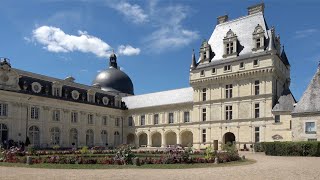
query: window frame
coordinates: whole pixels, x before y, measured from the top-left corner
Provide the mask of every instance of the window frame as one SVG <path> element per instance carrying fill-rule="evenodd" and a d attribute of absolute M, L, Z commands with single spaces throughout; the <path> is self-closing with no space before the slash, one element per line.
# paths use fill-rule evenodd
<path fill-rule="evenodd" d="M 207 121 L 207 112 L 206 108 L 202 108 L 202 120 L 203 122 Z"/>
<path fill-rule="evenodd" d="M 255 95 L 260 95 L 260 80 L 255 80 L 254 83 L 254 91 Z"/>
<path fill-rule="evenodd" d="M 258 102 L 259 103 L 255 103 L 254 106 L 254 118 L 260 118 L 260 103 Z"/>
<path fill-rule="evenodd" d="M 233 107 L 232 109 L 232 105 L 226 105 L 225 108 L 225 119 L 228 121 L 232 120 L 233 117 L 231 116 L 233 116 L 232 111 Z"/>
<path fill-rule="evenodd" d="M 314 121 L 306 121 L 304 126 L 305 128 L 305 134 L 317 134 L 317 129 L 316 122 Z M 310 131 L 307 129 L 311 129 L 307 127 L 307 124 L 311 124 L 312 122 L 314 125 L 314 131 Z"/>
<path fill-rule="evenodd" d="M 188 111 L 184 111 L 184 123 L 189 123 L 190 121 L 190 112 Z M 188 114 L 187 116 L 185 115 Z"/>
<path fill-rule="evenodd" d="M 0 103 L 0 117 L 8 117 L 8 104 L 6 103 Z"/>
<path fill-rule="evenodd" d="M 207 134 L 206 129 L 202 129 L 202 143 L 206 143 L 207 141 L 206 142 L 207 139 L 207 135 L 206 137 Z"/>
<path fill-rule="evenodd" d="M 172 112 L 168 113 L 168 124 L 174 124 L 174 114 L 175 113 Z"/>
<path fill-rule="evenodd" d="M 144 126 L 145 124 L 145 115 L 141 115 L 140 118 L 140 126 Z"/>
<path fill-rule="evenodd" d="M 207 88 L 203 88 L 202 91 L 202 101 L 207 101 Z"/>
<path fill-rule="evenodd" d="M 228 99 L 232 98 L 233 96 L 233 84 L 227 84 L 225 87 L 225 98 Z"/>
<path fill-rule="evenodd" d="M 40 108 L 36 106 L 32 106 L 30 109 L 31 113 L 30 111 L 30 118 L 34 120 L 39 120 L 40 118 Z"/>
<path fill-rule="evenodd" d="M 159 114 L 154 114 L 153 117 L 153 123 L 154 125 L 158 125 L 159 123 Z"/>

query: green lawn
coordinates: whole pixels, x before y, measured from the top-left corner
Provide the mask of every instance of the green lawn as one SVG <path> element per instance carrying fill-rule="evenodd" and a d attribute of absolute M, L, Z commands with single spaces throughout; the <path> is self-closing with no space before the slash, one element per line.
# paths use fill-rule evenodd
<path fill-rule="evenodd" d="M 10 163 L 0 162 L 0 166 L 13 167 L 17 167 L 36 168 L 57 169 L 179 169 L 196 168 L 221 167 L 232 166 L 236 166 L 252 164 L 256 162 L 255 160 L 247 159 L 243 160 L 225 163 L 219 164 L 208 163 L 188 164 L 148 164 L 140 166 L 128 165 L 113 165 L 91 164 L 45 164 L 47 163 L 42 164 L 38 164 L 28 165 L 20 163 Z"/>

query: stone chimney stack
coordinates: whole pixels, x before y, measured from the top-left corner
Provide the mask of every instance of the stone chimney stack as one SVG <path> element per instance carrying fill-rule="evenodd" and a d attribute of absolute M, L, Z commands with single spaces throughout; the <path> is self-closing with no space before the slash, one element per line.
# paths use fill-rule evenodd
<path fill-rule="evenodd" d="M 228 21 L 228 15 L 225 15 L 217 17 L 217 24 L 220 24 Z"/>
<path fill-rule="evenodd" d="M 261 4 L 258 4 L 248 7 L 248 15 L 250 15 L 261 12 L 264 13 L 264 6 L 265 8 L 264 3 L 259 3 Z"/>

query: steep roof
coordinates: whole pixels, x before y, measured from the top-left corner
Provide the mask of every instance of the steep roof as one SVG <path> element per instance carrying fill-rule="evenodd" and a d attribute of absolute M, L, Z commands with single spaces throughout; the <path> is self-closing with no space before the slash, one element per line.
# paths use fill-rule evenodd
<path fill-rule="evenodd" d="M 254 48 L 254 43 L 252 43 L 252 35 L 254 31 L 258 24 L 263 28 L 265 35 L 265 36 L 268 40 L 268 36 L 269 37 L 267 33 L 268 29 L 262 12 L 257 13 L 238 18 L 234 20 L 228 21 L 217 25 L 214 30 L 208 42 L 211 46 L 212 50 L 215 54 L 215 55 L 212 60 L 218 60 L 223 58 L 224 50 L 223 44 L 223 40 L 229 30 L 231 29 L 237 36 L 239 43 L 243 48 L 239 54 L 239 56 L 252 53 L 252 49 Z"/>
<path fill-rule="evenodd" d="M 283 92 L 278 100 L 277 104 L 273 107 L 272 111 L 275 112 L 282 112 L 287 111 L 291 112 L 294 108 L 294 103 L 295 105 L 296 101 L 293 95 L 290 90 L 291 89 L 287 89 L 283 91 Z"/>
<path fill-rule="evenodd" d="M 123 100 L 128 108 L 129 109 L 134 109 L 150 107 L 166 105 L 175 104 L 185 103 L 189 103 L 193 102 L 193 90 L 191 87 L 187 87 L 189 88 L 186 88 L 171 90 L 140 95 L 131 96 L 123 97 L 122 101 Z"/>
<path fill-rule="evenodd" d="M 287 66 L 290 66 L 290 64 L 287 57 L 283 46 L 283 49 L 280 57 L 281 57 L 282 62 Z"/>
<path fill-rule="evenodd" d="M 320 68 L 318 68 L 318 69 L 314 76 L 303 95 L 299 102 L 297 104 L 292 113 L 293 114 L 313 113 L 320 113 Z"/>

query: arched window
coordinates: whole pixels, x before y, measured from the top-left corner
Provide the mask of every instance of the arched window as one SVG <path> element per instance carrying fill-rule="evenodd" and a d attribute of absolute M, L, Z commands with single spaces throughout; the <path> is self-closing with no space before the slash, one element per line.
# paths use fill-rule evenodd
<path fill-rule="evenodd" d="M 72 147 L 77 147 L 78 143 L 78 133 L 77 129 L 73 128 L 71 130 L 70 128 L 70 133 L 69 137 L 70 141 L 70 145 L 74 146 Z"/>
<path fill-rule="evenodd" d="M 94 144 L 94 134 L 93 130 L 90 129 L 86 131 L 86 145 L 89 146 L 93 146 Z"/>
<path fill-rule="evenodd" d="M 0 124 L 0 138 L 2 143 L 5 143 L 3 142 L 8 140 L 8 129 L 6 125 L 4 124 Z"/>
<path fill-rule="evenodd" d="M 101 138 L 103 146 L 108 146 L 108 135 L 106 130 L 102 130 L 101 133 Z"/>
<path fill-rule="evenodd" d="M 59 145 L 60 143 L 60 129 L 57 127 L 55 127 L 50 130 L 51 138 L 51 144 L 54 145 Z"/>
<path fill-rule="evenodd" d="M 40 146 L 40 131 L 38 127 L 36 126 L 31 126 L 29 129 L 29 137 L 30 141 L 33 146 L 38 147 Z"/>
<path fill-rule="evenodd" d="M 118 131 L 117 130 L 114 134 L 114 145 L 115 147 L 119 145 L 120 145 L 120 135 Z"/>

